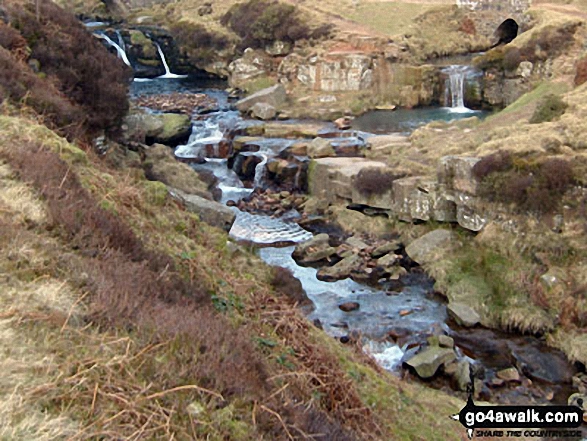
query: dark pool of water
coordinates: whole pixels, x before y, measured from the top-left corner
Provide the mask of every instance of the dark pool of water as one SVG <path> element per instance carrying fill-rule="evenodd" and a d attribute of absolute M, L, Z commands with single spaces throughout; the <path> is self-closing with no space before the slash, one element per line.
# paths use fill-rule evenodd
<path fill-rule="evenodd" d="M 378 110 L 368 112 L 358 117 L 353 121 L 352 128 L 364 132 L 368 132 L 376 134 L 386 134 L 400 132 L 407 133 L 411 132 L 417 128 L 433 121 L 450 121 L 473 117 L 474 116 L 481 118 L 485 117 L 488 113 L 483 111 L 457 112 L 453 112 L 448 108 L 442 107 L 426 108 L 386 110 Z"/>
<path fill-rule="evenodd" d="M 224 91 L 228 86 L 227 81 L 202 74 L 200 75 L 191 75 L 186 78 L 167 79 L 163 78 L 145 79 L 140 79 L 131 83 L 129 92 L 132 97 L 157 94 L 184 93 L 205 93 L 210 94 L 215 92 L 227 95 Z"/>

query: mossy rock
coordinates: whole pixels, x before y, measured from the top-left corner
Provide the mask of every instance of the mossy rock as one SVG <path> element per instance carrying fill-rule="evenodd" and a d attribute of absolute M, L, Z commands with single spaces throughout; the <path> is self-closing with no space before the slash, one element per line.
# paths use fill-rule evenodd
<path fill-rule="evenodd" d="M 160 116 L 163 123 L 163 128 L 160 134 L 157 135 L 156 142 L 170 145 L 175 143 L 182 139 L 184 139 L 190 135 L 191 131 L 191 121 L 189 116 L 181 114 L 167 113 Z"/>

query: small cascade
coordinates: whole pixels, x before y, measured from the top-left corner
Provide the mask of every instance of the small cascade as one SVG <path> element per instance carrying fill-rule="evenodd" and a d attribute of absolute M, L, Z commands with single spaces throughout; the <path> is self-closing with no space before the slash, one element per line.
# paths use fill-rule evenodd
<path fill-rule="evenodd" d="M 455 65 L 451 65 L 441 71 L 448 75 L 448 81 L 445 82 L 445 106 L 449 108 L 451 112 L 462 113 L 471 112 L 472 110 L 466 107 L 464 103 L 464 93 L 465 79 L 466 75 L 470 70 L 470 66 Z"/>
<path fill-rule="evenodd" d="M 131 64 L 123 47 L 122 47 L 111 39 L 104 33 L 94 33 L 95 36 L 104 40 L 112 47 L 116 49 L 118 56 L 127 66 L 132 67 Z"/>
<path fill-rule="evenodd" d="M 254 182 L 254 188 L 262 188 L 265 176 L 266 170 L 266 165 L 268 161 L 268 156 L 263 153 L 259 153 L 258 156 L 262 157 L 262 161 L 256 165 L 255 169 Z"/>
<path fill-rule="evenodd" d="M 156 46 L 165 70 L 165 74 L 157 78 L 167 78 L 171 79 L 176 78 L 187 78 L 187 75 L 181 75 L 175 74 L 171 72 L 163 52 L 161 47 L 160 46 L 157 42 L 154 42 Z"/>
<path fill-rule="evenodd" d="M 186 159 L 191 158 L 199 158 L 207 156 L 207 147 L 211 146 L 213 150 L 213 156 L 217 158 L 220 156 L 220 143 L 224 138 L 224 134 L 220 128 L 220 124 L 216 118 L 210 118 L 203 121 L 194 121 L 191 134 L 187 144 L 176 148 L 175 156 Z"/>

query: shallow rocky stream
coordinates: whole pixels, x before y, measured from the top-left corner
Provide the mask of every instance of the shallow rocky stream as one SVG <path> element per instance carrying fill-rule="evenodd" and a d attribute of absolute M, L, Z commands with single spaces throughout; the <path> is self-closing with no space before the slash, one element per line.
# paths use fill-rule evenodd
<path fill-rule="evenodd" d="M 178 146 L 174 152 L 179 159 L 190 164 L 197 171 L 213 175 L 217 181 L 217 199 L 226 205 L 229 200 L 238 216 L 229 234 L 234 240 L 255 247 L 259 256 L 270 265 L 288 268 L 299 281 L 315 307 L 307 313 L 308 318 L 330 335 L 344 343 L 353 338 L 361 338 L 364 348 L 386 369 L 413 381 L 421 381 L 403 362 L 412 357 L 420 347 L 437 346 L 449 356 L 443 373 L 425 381 L 431 386 L 463 395 L 470 366 L 478 379 L 475 385 L 479 399 L 495 402 L 524 404 L 553 402 L 566 404 L 568 396 L 577 390 L 572 381 L 576 371 L 560 352 L 550 349 L 537 338 L 504 334 L 481 328 L 465 329 L 459 327 L 448 318 L 444 301 L 433 292 L 433 281 L 416 268 L 408 268 L 409 273 L 401 278 L 400 288 L 389 291 L 384 285 L 368 286 L 349 279 L 327 282 L 316 279 L 317 268 L 300 266 L 292 259 L 295 244 L 312 238 L 313 234 L 299 226 L 295 221 L 301 215 L 294 209 L 277 216 L 244 212 L 236 207 L 238 201 L 252 194 L 254 186 L 261 188 L 269 184 L 266 179 L 266 162 L 281 155 L 296 140 L 281 138 L 255 139 L 253 149 L 242 148 L 236 157 L 230 157 L 233 141 L 259 122 L 244 119 L 233 108 L 227 94 L 220 89 L 222 83 L 204 83 L 187 79 L 157 79 L 133 83 L 132 96 L 178 92 L 203 92 L 218 103 L 201 114 L 194 113 L 192 134 L 187 144 Z M 370 135 L 367 130 L 380 133 L 408 132 L 417 126 L 438 118 L 449 119 L 452 113 L 445 109 L 429 109 L 394 113 L 379 110 L 356 119 L 353 131 L 339 132 L 332 124 L 312 122 L 323 126 L 324 136 L 347 142 L 365 143 Z M 305 189 L 304 176 L 298 171 L 292 174 L 295 190 Z M 356 302 L 361 307 L 344 312 L 339 305 Z M 294 155 L 296 164 L 308 163 L 308 158 Z M 439 338 L 426 339 L 433 335 L 448 335 L 451 339 Z"/>

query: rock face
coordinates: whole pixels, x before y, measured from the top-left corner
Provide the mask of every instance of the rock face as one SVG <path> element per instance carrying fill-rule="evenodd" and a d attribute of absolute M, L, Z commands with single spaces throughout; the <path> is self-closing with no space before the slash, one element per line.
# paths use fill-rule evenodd
<path fill-rule="evenodd" d="M 285 104 L 287 97 L 285 89 L 281 84 L 277 84 L 277 85 L 264 89 L 249 96 L 237 102 L 236 106 L 239 111 L 244 112 L 250 111 L 253 106 L 258 103 L 264 103 L 272 106 L 277 109 Z"/>
<path fill-rule="evenodd" d="M 428 263 L 433 261 L 447 253 L 455 246 L 456 238 L 455 234 L 448 230 L 440 229 L 426 234 L 414 241 L 406 247 L 406 252 L 409 257 L 420 265 Z"/>
<path fill-rule="evenodd" d="M 266 76 L 271 69 L 272 64 L 268 55 L 262 51 L 256 51 L 249 48 L 245 52 L 243 57 L 235 60 L 229 64 L 228 69 L 230 73 L 229 80 L 230 87 L 237 88 L 241 88 L 253 80 Z"/>
<path fill-rule="evenodd" d="M 229 208 L 217 202 L 208 200 L 195 195 L 189 194 L 176 189 L 171 189 L 170 192 L 171 196 L 183 203 L 188 211 L 198 214 L 202 221 L 210 225 L 229 231 L 236 218 L 235 212 Z"/>
<path fill-rule="evenodd" d="M 363 54 L 328 54 L 328 57 L 321 58 L 317 57 L 310 58 L 306 63 L 298 65 L 296 78 L 303 85 L 313 90 L 326 92 L 357 91 L 366 89 L 371 87 L 373 81 L 372 60 L 370 56 Z"/>
<path fill-rule="evenodd" d="M 437 371 L 442 365 L 450 363 L 456 359 L 456 355 L 453 349 L 447 348 L 442 348 L 437 346 L 435 347 L 428 347 L 423 350 L 407 361 L 406 363 L 414 369 L 420 378 L 426 379 L 434 376 Z"/>
<path fill-rule="evenodd" d="M 461 226 L 472 231 L 481 231 L 490 220 L 491 209 L 487 210 L 486 203 L 477 195 L 478 183 L 472 171 L 479 158 L 460 156 L 447 156 L 440 159 L 436 177 L 417 176 L 395 179 L 389 188 L 383 188 L 377 193 L 366 194 L 360 191 L 357 179 L 359 172 L 366 167 L 387 167 L 383 162 L 368 160 L 340 158 L 319 158 L 330 153 L 325 147 L 324 153 L 315 154 L 309 170 L 309 187 L 311 194 L 325 199 L 330 203 L 338 201 L 368 206 L 384 210 L 401 220 L 409 222 L 416 220 L 428 221 L 433 220 L 443 222 L 456 222 Z M 390 142 L 405 142 L 395 137 L 384 137 L 386 139 L 371 141 L 371 149 L 386 148 Z"/>

